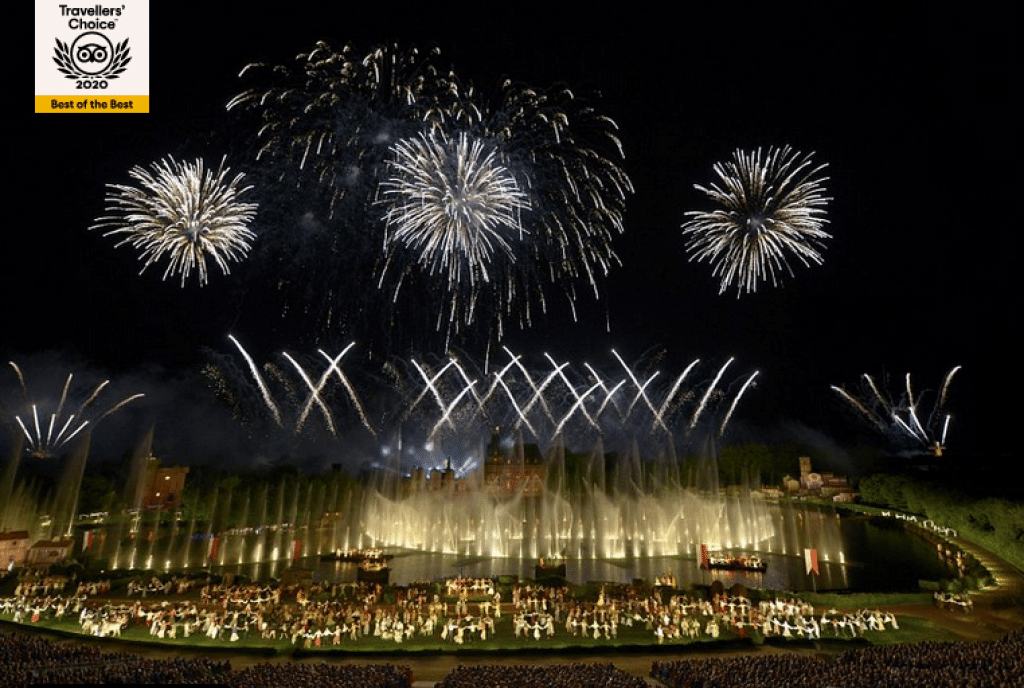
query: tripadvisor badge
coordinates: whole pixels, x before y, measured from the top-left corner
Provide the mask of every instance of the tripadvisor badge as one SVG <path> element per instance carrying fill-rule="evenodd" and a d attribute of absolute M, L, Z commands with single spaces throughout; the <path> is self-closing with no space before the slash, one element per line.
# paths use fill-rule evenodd
<path fill-rule="evenodd" d="M 126 69 L 126 65 L 130 62 L 128 38 L 115 46 L 106 35 L 95 31 L 89 31 L 81 34 L 69 44 L 57 39 L 53 59 L 58 69 L 66 78 L 76 80 L 76 89 L 107 89 L 107 79 L 117 79 Z"/>

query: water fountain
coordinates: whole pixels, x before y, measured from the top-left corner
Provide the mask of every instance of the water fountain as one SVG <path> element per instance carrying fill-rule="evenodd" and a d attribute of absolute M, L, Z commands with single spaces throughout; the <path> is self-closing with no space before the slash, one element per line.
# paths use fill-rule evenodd
<path fill-rule="evenodd" d="M 737 489 L 726 495 L 709 485 L 684 485 L 679 478 L 678 461 L 673 454 L 645 463 L 635 448 L 624 457 L 607 456 L 599 442 L 587 456 L 573 456 L 567 465 L 565 446 L 556 443 L 545 456 L 529 459 L 521 437 L 509 453 L 502 454 L 497 437 L 480 469 L 464 477 L 455 477 L 450 466 L 426 477 L 421 469 L 400 483 L 381 479 L 368 490 L 363 518 L 373 545 L 470 556 L 585 559 L 693 555 L 702 543 L 717 547 L 755 547 L 775 534 L 765 502 L 748 489 Z"/>
<path fill-rule="evenodd" d="M 22 442 L 16 439 L 12 442 L 7 461 L 0 478 L 0 528 L 15 531 L 26 531 L 33 541 L 69 537 L 74 531 L 80 489 L 89 453 L 90 434 L 85 432 L 75 439 L 68 454 L 60 465 L 55 465 L 52 459 L 41 459 L 25 452 Z"/>

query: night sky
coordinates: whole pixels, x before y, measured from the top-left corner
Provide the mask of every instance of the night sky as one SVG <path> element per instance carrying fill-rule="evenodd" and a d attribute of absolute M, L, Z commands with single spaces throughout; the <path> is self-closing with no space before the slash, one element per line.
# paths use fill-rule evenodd
<path fill-rule="evenodd" d="M 759 383 L 737 411 L 738 421 L 773 440 L 802 431 L 847 442 L 859 427 L 828 386 L 855 383 L 862 373 L 889 374 L 896 385 L 910 371 L 919 390 L 934 392 L 948 370 L 961 364 L 948 404 L 955 416 L 948 447 L 958 456 L 1016 462 L 1014 428 L 1021 381 L 1019 281 L 1020 30 L 1015 8 L 1008 2 L 939 7 L 925 2 L 815 9 L 744 8 L 733 3 L 663 12 L 625 6 L 568 11 L 482 3 L 472 9 L 408 10 L 394 3 L 285 2 L 264 11 L 249 3 L 151 3 L 151 114 L 128 116 L 43 116 L 8 97 L 4 151 L 8 166 L 6 242 L 0 253 L 2 352 L 8 361 L 56 361 L 54 370 L 98 369 L 118 379 L 168 380 L 166 397 L 153 393 L 147 411 L 165 434 L 191 417 L 174 384 L 201 362 L 203 346 L 226 351 L 229 330 L 273 352 L 296 347 L 301 338 L 250 303 L 234 317 L 228 299 L 245 266 L 226 277 L 214 270 L 206 287 L 161 281 L 162 267 L 154 266 L 139 277 L 136 254 L 87 229 L 103 212 L 106 183 L 129 183 L 128 170 L 172 154 L 182 159 L 244 156 L 224 104 L 242 87 L 237 74 L 249 62 L 289 63 L 318 40 L 367 48 L 382 41 L 440 47 L 443 61 L 482 91 L 493 91 L 504 76 L 542 88 L 558 82 L 602 96 L 594 104 L 618 124 L 635 193 L 628 199 L 625 233 L 614 244 L 623 264 L 603 281 L 601 302 L 582 301 L 580 323 L 551 318 L 508 338 L 515 350 L 546 350 L 563 358 L 606 359 L 611 348 L 634 360 L 655 346 L 667 350 L 666 372 L 675 372 L 695 357 L 718 363 L 735 356 L 737 372 L 760 370 Z M 688 263 L 681 228 L 685 211 L 706 206 L 693 185 L 713 182 L 712 166 L 736 149 L 788 145 L 828 163 L 829 240 L 821 266 L 795 267 L 782 285 L 737 298 L 734 290 L 721 295 L 708 263 Z M 1 378 L 5 389 L 17 385 L 9 370 Z"/>

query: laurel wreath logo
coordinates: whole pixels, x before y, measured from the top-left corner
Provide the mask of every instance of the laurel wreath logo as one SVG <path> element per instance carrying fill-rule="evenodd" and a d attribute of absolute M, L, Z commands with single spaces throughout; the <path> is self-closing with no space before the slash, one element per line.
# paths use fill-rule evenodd
<path fill-rule="evenodd" d="M 128 38 L 115 46 L 111 60 L 106 69 L 100 73 L 86 73 L 81 71 L 74 62 L 69 44 L 62 42 L 55 38 L 57 46 L 53 60 L 57 65 L 57 69 L 69 79 L 80 79 L 84 78 L 99 79 L 114 79 L 124 72 L 127 64 L 131 61 L 128 46 Z"/>

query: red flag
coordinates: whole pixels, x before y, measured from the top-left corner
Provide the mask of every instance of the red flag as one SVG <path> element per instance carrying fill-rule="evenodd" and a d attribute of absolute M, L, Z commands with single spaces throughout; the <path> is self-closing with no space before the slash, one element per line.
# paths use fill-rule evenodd
<path fill-rule="evenodd" d="M 805 548 L 804 552 L 806 571 L 809 575 L 812 571 L 815 575 L 820 575 L 818 563 L 818 557 L 817 550 L 812 548 Z"/>
<path fill-rule="evenodd" d="M 297 562 L 301 555 L 301 541 L 297 539 L 293 541 L 293 562 Z"/>
<path fill-rule="evenodd" d="M 706 544 L 700 544 L 700 566 L 705 569 L 709 568 L 709 560 L 708 549 Z"/>
<path fill-rule="evenodd" d="M 217 555 L 218 545 L 218 539 L 216 536 L 212 536 L 210 540 L 209 558 L 215 559 Z"/>

